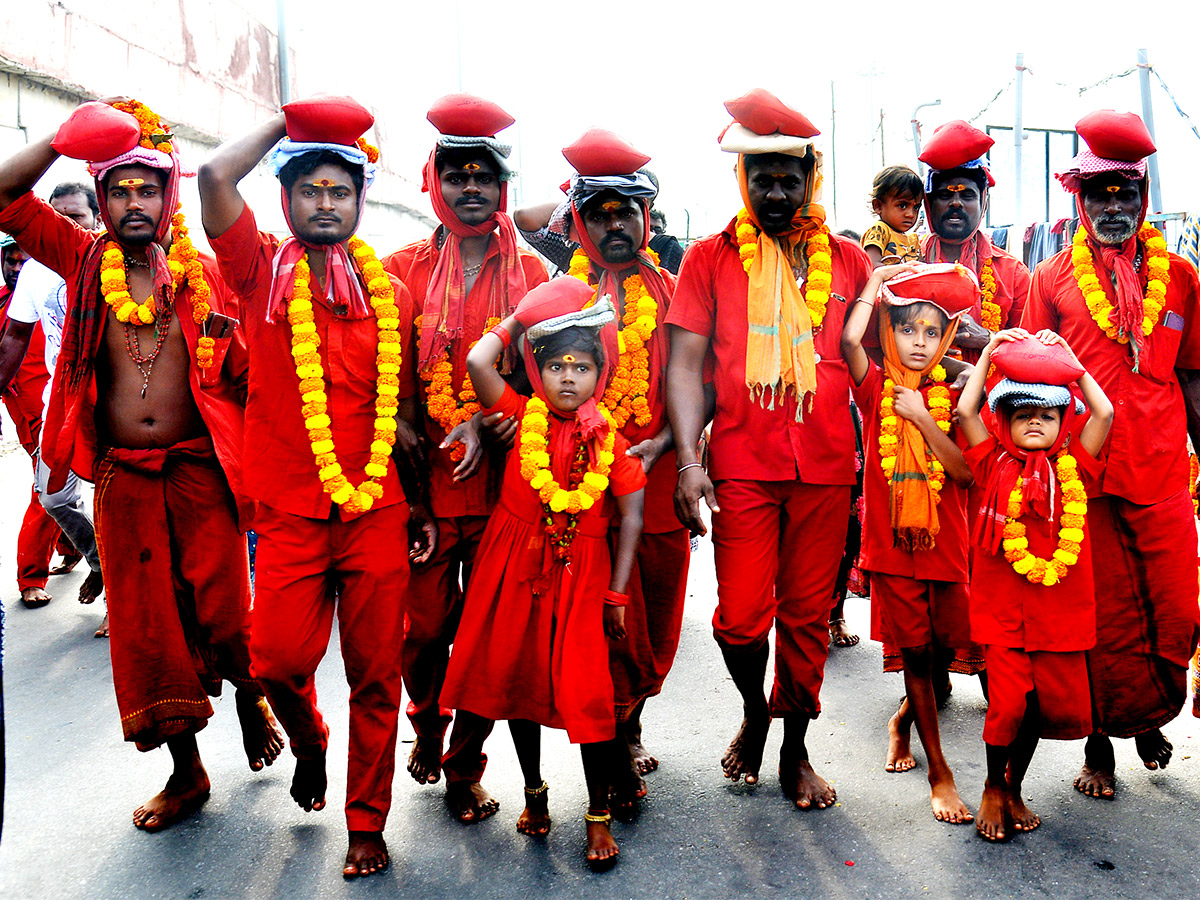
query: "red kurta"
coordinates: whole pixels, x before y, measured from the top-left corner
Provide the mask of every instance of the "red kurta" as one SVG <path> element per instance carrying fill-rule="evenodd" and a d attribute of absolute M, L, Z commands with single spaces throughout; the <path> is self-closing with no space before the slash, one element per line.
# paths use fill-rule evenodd
<path fill-rule="evenodd" d="M 607 534 L 614 506 L 611 496 L 579 516 L 568 567 L 556 564 L 548 569 L 552 576 L 544 594 L 533 595 L 533 582 L 547 571 L 548 556 L 540 497 L 521 476 L 519 452 L 511 452 L 507 461 L 501 496 L 480 545 L 479 558 L 488 562 L 474 571 L 441 696 L 442 704 L 493 719 L 523 719 L 566 730 L 573 743 L 593 743 L 614 737 L 613 689 L 608 667 L 608 640 L 603 630 L 603 596 L 612 576 Z M 610 477 L 610 494 L 622 496 L 643 488 L 646 481 L 639 462 L 624 455 L 629 443 L 617 434 Z M 517 418 L 523 415 L 526 400 L 508 388 L 494 409 Z M 561 485 L 566 483 L 572 459 L 552 458 L 552 472 Z M 551 413 L 548 445 L 555 447 L 555 432 L 567 425 Z"/>

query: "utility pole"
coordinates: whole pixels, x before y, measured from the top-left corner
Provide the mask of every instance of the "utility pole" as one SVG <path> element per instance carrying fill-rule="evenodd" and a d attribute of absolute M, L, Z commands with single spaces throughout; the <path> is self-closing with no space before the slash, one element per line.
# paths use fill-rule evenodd
<path fill-rule="evenodd" d="M 837 158 L 836 147 L 836 109 L 834 81 L 830 79 L 830 95 L 831 109 L 830 118 L 831 128 L 829 152 L 832 201 L 832 206 L 836 218 L 837 212 L 837 193 L 836 162 Z"/>
<path fill-rule="evenodd" d="M 1146 49 L 1139 49 L 1137 54 L 1142 110 L 1142 118 L 1153 140 L 1155 133 L 1150 88 L 1148 54 Z M 1148 171 L 1151 197 L 1150 213 L 1163 213 L 1163 208 L 1157 156 L 1157 152 L 1148 157 Z"/>
<path fill-rule="evenodd" d="M 1025 69 L 1023 62 L 1023 53 L 1016 53 L 1015 99 L 1015 111 L 1013 132 L 1014 138 L 1014 220 L 1012 224 L 1017 233 L 1024 228 L 1023 209 L 1023 164 L 1022 155 L 1024 134 L 1023 129 L 1023 76 Z"/>
<path fill-rule="evenodd" d="M 288 45 L 286 31 L 286 0 L 276 0 L 277 14 L 277 31 L 279 86 L 281 107 L 290 101 L 290 71 Z"/>
<path fill-rule="evenodd" d="M 919 157 L 921 152 L 920 125 L 918 118 L 919 111 L 924 108 L 941 105 L 941 99 L 936 100 L 923 103 L 916 106 L 913 111 L 910 124 L 912 129 L 914 148 L 914 155 Z M 926 168 L 925 164 L 918 160 L 918 174 L 924 177 Z"/>

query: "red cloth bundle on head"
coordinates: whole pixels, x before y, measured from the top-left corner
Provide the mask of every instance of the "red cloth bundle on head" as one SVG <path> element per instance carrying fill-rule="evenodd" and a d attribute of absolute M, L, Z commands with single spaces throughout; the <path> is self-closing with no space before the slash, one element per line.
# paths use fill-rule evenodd
<path fill-rule="evenodd" d="M 1002 343 L 992 352 L 990 359 L 1002 376 L 1018 382 L 1038 384 L 1067 385 L 1078 380 L 1086 371 L 1061 344 L 1046 345 L 1032 336 L 1021 340 Z"/>
<path fill-rule="evenodd" d="M 71 158 L 88 162 L 115 158 L 131 150 L 138 145 L 142 133 L 136 117 L 99 101 L 91 101 L 78 107 L 59 128 L 50 145 L 59 153 Z"/>
<path fill-rule="evenodd" d="M 782 134 L 795 137 L 812 138 L 821 133 L 806 116 L 783 103 L 779 98 L 762 88 L 755 88 L 738 98 L 725 102 L 724 106 L 736 122 L 758 135 Z"/>
<path fill-rule="evenodd" d="M 994 138 L 963 120 L 953 120 L 938 127 L 922 149 L 918 159 L 933 170 L 940 171 L 952 170 L 980 160 L 994 144 Z M 982 166 L 988 173 L 988 184 L 992 187 L 995 183 L 986 166 Z"/>
<path fill-rule="evenodd" d="M 640 152 L 614 132 L 595 127 L 589 129 L 570 146 L 563 148 L 563 155 L 578 173 L 583 176 L 628 175 L 650 162 L 650 157 Z"/>
<path fill-rule="evenodd" d="M 495 137 L 498 132 L 514 124 L 516 120 L 498 105 L 483 98 L 463 93 L 457 93 L 444 96 L 435 102 L 427 113 L 427 119 L 441 134 L 468 137 Z"/>
<path fill-rule="evenodd" d="M 330 143 L 355 146 L 356 142 L 375 122 L 374 115 L 357 101 L 347 96 L 324 94 L 316 94 L 311 97 L 291 102 L 282 107 L 286 122 L 287 135 L 291 140 L 303 143 Z"/>

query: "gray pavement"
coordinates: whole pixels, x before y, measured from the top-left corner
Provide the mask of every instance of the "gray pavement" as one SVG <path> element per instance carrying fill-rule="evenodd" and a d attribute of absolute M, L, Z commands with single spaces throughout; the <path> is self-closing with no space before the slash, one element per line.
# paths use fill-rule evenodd
<path fill-rule="evenodd" d="M 547 840 L 528 839 L 513 830 L 521 805 L 521 781 L 507 730 L 500 725 L 486 747 L 491 758 L 485 782 L 503 804 L 496 817 L 469 827 L 451 820 L 442 802 L 442 786 L 418 787 L 399 765 L 387 838 L 395 860 L 390 872 L 357 883 L 341 880 L 347 690 L 335 640 L 318 676 L 321 702 L 331 725 L 329 809 L 307 815 L 289 799 L 290 757 L 259 774 L 247 771 L 230 692 L 215 702 L 216 714 L 198 740 L 214 786 L 210 803 L 188 821 L 157 835 L 138 832 L 129 821 L 134 808 L 161 788 L 171 767 L 165 750 L 141 755 L 121 740 L 105 642 L 92 638 L 101 610 L 74 602 L 82 571 L 50 581 L 55 600 L 41 611 L 22 609 L 13 583 L 15 535 L 28 489 L 28 465 L 20 450 L 0 455 L 0 592 L 8 613 L 4 681 L 7 718 L 8 785 L 0 863 L 0 898 L 238 898 L 447 897 L 541 898 L 914 897 L 1194 898 L 1200 895 L 1200 723 L 1187 712 L 1167 728 L 1176 756 L 1164 773 L 1144 771 L 1130 741 L 1118 742 L 1118 800 L 1088 800 L 1071 789 L 1083 743 L 1042 743 L 1026 783 L 1029 803 L 1043 818 L 1042 828 L 1002 846 L 986 845 L 970 826 L 939 825 L 930 814 L 924 765 L 902 776 L 884 773 L 885 723 L 903 690 L 898 676 L 882 676 L 879 645 L 869 642 L 831 653 L 823 696 L 824 712 L 809 731 L 813 762 L 840 792 L 838 805 L 825 811 L 797 812 L 781 796 L 771 761 L 776 758 L 782 729 L 772 731 L 761 785 L 734 787 L 722 778 L 717 760 L 739 721 L 738 699 L 711 637 L 709 622 L 715 594 L 708 542 L 695 555 L 679 659 L 661 697 L 650 702 L 645 717 L 646 743 L 662 762 L 637 823 L 614 826 L 623 856 L 614 871 L 596 876 L 583 866 L 583 814 L 586 798 L 579 756 L 560 733 L 545 731 L 544 754 L 554 828 Z M 982 789 L 984 702 L 974 679 L 957 677 L 943 723 L 945 748 L 964 797 L 974 809 Z M 849 601 L 850 623 L 867 634 L 867 601 Z"/>

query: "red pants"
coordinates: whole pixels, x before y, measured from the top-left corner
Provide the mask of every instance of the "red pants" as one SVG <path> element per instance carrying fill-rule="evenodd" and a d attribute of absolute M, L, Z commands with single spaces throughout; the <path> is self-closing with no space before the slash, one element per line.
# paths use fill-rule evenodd
<path fill-rule="evenodd" d="M 352 521 L 308 519 L 261 506 L 255 528 L 259 538 L 256 560 L 256 591 L 252 620 L 251 651 L 253 670 L 290 739 L 293 752 L 299 759 L 317 759 L 326 753 L 329 731 L 317 706 L 314 675 L 327 649 L 336 605 L 342 654 L 350 690 L 350 712 L 346 815 L 349 830 L 382 831 L 390 808 L 400 705 L 404 599 L 409 573 L 406 550 L 408 506 L 402 503 L 372 511 Z"/>
<path fill-rule="evenodd" d="M 18 590 L 22 591 L 29 587 L 44 588 L 48 579 L 50 562 L 56 548 L 63 557 L 77 554 L 73 545 L 62 533 L 56 522 L 42 506 L 36 488 L 31 488 L 31 497 L 22 520 L 18 536 L 17 549 Z M 31 458 L 36 463 L 41 424 L 41 418 L 31 420 L 27 417 L 19 421 L 18 430 L 22 445 Z M 8 404 L 10 414 L 20 413 L 20 409 L 14 404 Z"/>
<path fill-rule="evenodd" d="M 1186 487 L 1165 501 L 1144 507 L 1109 495 L 1089 500 L 1088 519 L 1091 539 L 1097 613 L 1097 645 L 1087 653 L 1097 730 L 1115 737 L 1129 737 L 1163 725 L 1178 715 L 1186 698 L 1187 666 L 1197 644 L 1197 600 L 1196 533 L 1194 510 Z"/>
<path fill-rule="evenodd" d="M 153 749 L 172 737 L 201 730 L 213 712 L 207 695 L 219 695 L 222 678 L 259 692 L 250 674 L 249 641 L 250 586 L 245 538 L 238 531 L 236 507 L 225 477 L 207 440 L 187 443 L 198 448 L 198 456 L 169 451 L 108 451 L 96 463 L 95 515 L 97 540 L 108 606 L 113 679 L 125 740 L 135 742 L 139 750 Z M 159 456 L 160 471 L 142 469 L 130 453 Z"/>
<path fill-rule="evenodd" d="M 687 529 L 682 528 L 664 533 L 642 535 L 628 589 L 629 601 L 625 611 L 626 639 L 610 642 L 610 661 L 617 721 L 624 722 L 636 706 L 648 697 L 659 694 L 673 663 L 680 639 L 690 555 L 690 543 Z M 617 533 L 614 529 L 610 534 L 612 544 Z"/>
<path fill-rule="evenodd" d="M 843 555 L 850 504 L 850 486 L 807 485 L 797 482 L 770 482 L 723 480 L 715 485 L 720 512 L 713 514 L 713 537 L 719 602 L 712 622 L 717 640 L 728 647 L 754 649 L 766 643 L 773 624 L 776 630 L 774 683 L 770 699 L 771 715 L 778 717 L 796 713 L 815 718 L 820 712 L 819 695 L 828 648 L 828 615 L 839 563 Z"/>
<path fill-rule="evenodd" d="M 924 580 L 871 571 L 872 607 L 879 617 L 873 616 L 872 639 L 901 648 L 915 648 L 934 645 L 949 649 L 969 645 L 969 586 L 964 583 Z"/>
<path fill-rule="evenodd" d="M 411 569 L 402 662 L 404 683 L 410 698 L 406 712 L 420 740 L 436 742 L 440 747 L 454 712 L 438 703 L 454 638 L 461 618 L 465 594 L 478 544 L 488 520 L 486 516 L 462 516 L 437 519 L 438 541 L 435 553 L 427 562 Z M 448 748 L 442 757 L 442 767 L 449 782 L 481 780 L 488 759 L 481 749 L 492 728 L 491 720 L 471 716 L 455 719 Z"/>
<path fill-rule="evenodd" d="M 1028 707 L 1028 697 L 1032 692 L 1036 696 L 1041 738 L 1072 740 L 1085 737 L 1092 732 L 1092 720 L 1085 652 L 1027 651 L 986 644 L 985 656 L 989 680 L 988 706 L 983 733 L 985 743 L 995 746 L 1007 746 L 1015 740 Z"/>

